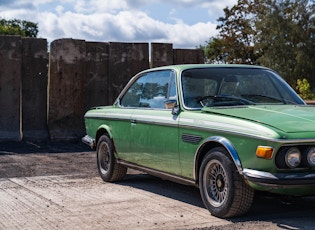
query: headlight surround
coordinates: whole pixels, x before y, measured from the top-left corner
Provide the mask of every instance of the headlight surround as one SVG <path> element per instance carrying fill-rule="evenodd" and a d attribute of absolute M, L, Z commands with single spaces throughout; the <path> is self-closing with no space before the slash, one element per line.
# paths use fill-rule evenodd
<path fill-rule="evenodd" d="M 285 155 L 285 159 L 286 165 L 290 168 L 295 168 L 299 166 L 301 162 L 301 153 L 299 149 L 295 147 L 292 147 L 288 149 Z"/>
<path fill-rule="evenodd" d="M 311 167 L 315 167 L 315 147 L 312 147 L 308 150 L 307 155 L 307 159 L 308 163 L 310 166 Z"/>

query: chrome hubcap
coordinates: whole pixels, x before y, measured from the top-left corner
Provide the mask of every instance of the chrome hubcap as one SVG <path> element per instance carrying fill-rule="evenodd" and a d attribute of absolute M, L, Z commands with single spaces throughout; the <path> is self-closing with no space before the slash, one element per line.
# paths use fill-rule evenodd
<path fill-rule="evenodd" d="M 212 160 L 210 161 L 209 161 L 205 168 L 203 179 L 203 180 L 205 187 L 206 193 L 205 193 L 210 204 L 216 207 L 217 207 L 221 206 L 224 201 L 226 200 L 228 193 L 228 184 L 225 170 L 220 162 L 216 160 Z"/>
<path fill-rule="evenodd" d="M 101 143 L 101 144 L 98 151 L 98 159 L 100 170 L 102 174 L 106 174 L 108 172 L 110 164 L 110 157 L 109 148 L 107 144 L 105 143 Z"/>

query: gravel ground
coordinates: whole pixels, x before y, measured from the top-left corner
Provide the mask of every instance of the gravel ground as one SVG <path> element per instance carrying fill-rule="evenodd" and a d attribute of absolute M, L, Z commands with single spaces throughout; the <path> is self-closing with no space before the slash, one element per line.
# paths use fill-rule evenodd
<path fill-rule="evenodd" d="M 0 144 L 0 229 L 141 229 L 206 229 L 210 230 L 267 229 L 315 229 L 315 197 L 301 198 L 288 201 L 280 197 L 262 193 L 256 194 L 253 206 L 248 214 L 241 218 L 224 220 L 212 217 L 204 207 L 201 200 L 198 189 L 162 180 L 134 170 L 129 170 L 125 181 L 117 183 L 104 183 L 98 176 L 95 159 L 95 153 L 82 143 L 78 142 L 8 142 Z"/>

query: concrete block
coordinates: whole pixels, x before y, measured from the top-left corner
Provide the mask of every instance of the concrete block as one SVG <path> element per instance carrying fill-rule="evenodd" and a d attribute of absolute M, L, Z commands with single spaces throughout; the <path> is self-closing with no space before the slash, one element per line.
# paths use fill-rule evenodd
<path fill-rule="evenodd" d="M 21 123 L 21 72 L 22 67 L 21 44 L 21 38 L 18 36 L 0 36 L 0 104 L 0 141 L 7 140 L 16 141 L 21 140 L 22 136 Z"/>
<path fill-rule="evenodd" d="M 203 64 L 205 63 L 204 59 L 204 55 L 202 50 L 198 49 L 174 49 L 173 63 L 176 64 Z"/>
<path fill-rule="evenodd" d="M 109 100 L 109 104 L 112 104 L 128 81 L 137 73 L 145 69 L 149 69 L 149 54 L 148 43 L 122 43 L 110 42 L 109 53 L 110 53 L 109 70 L 109 81 L 108 90 L 109 94 L 108 96 Z"/>
<path fill-rule="evenodd" d="M 151 68 L 162 66 L 171 65 L 173 64 L 173 45 L 168 43 L 151 43 Z"/>
<path fill-rule="evenodd" d="M 108 87 L 109 83 L 108 82 L 109 78 L 108 74 L 109 74 L 109 43 L 93 42 L 86 42 L 86 83 L 85 87 L 86 91 L 86 95 L 85 99 L 86 99 L 85 111 L 92 107 L 103 105 L 108 105 L 109 101 L 108 100 Z"/>
<path fill-rule="evenodd" d="M 84 40 L 64 39 L 52 41 L 50 48 L 49 84 L 48 109 L 48 126 L 51 140 L 68 140 L 79 139 L 85 134 L 84 121 L 84 109 L 85 91 L 84 87 L 85 83 L 86 71 L 85 59 L 86 55 L 86 46 Z"/>
<path fill-rule="evenodd" d="M 49 138 L 47 126 L 47 87 L 48 75 L 47 77 L 48 69 L 47 39 L 29 38 L 22 38 L 22 57 L 23 61 L 22 66 L 22 123 L 23 139 L 38 140 L 48 140 Z"/>

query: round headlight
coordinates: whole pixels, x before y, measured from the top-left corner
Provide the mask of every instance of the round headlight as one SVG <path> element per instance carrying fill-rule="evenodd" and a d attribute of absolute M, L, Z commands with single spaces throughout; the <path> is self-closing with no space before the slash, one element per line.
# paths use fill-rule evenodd
<path fill-rule="evenodd" d="M 285 161 L 288 167 L 291 168 L 295 168 L 300 164 L 301 160 L 301 154 L 298 148 L 294 147 L 293 147 L 289 149 L 288 150 L 286 153 L 285 157 Z"/>
<path fill-rule="evenodd" d="M 307 154 L 307 158 L 308 162 L 311 167 L 315 167 L 315 147 L 313 147 L 309 149 Z"/>

